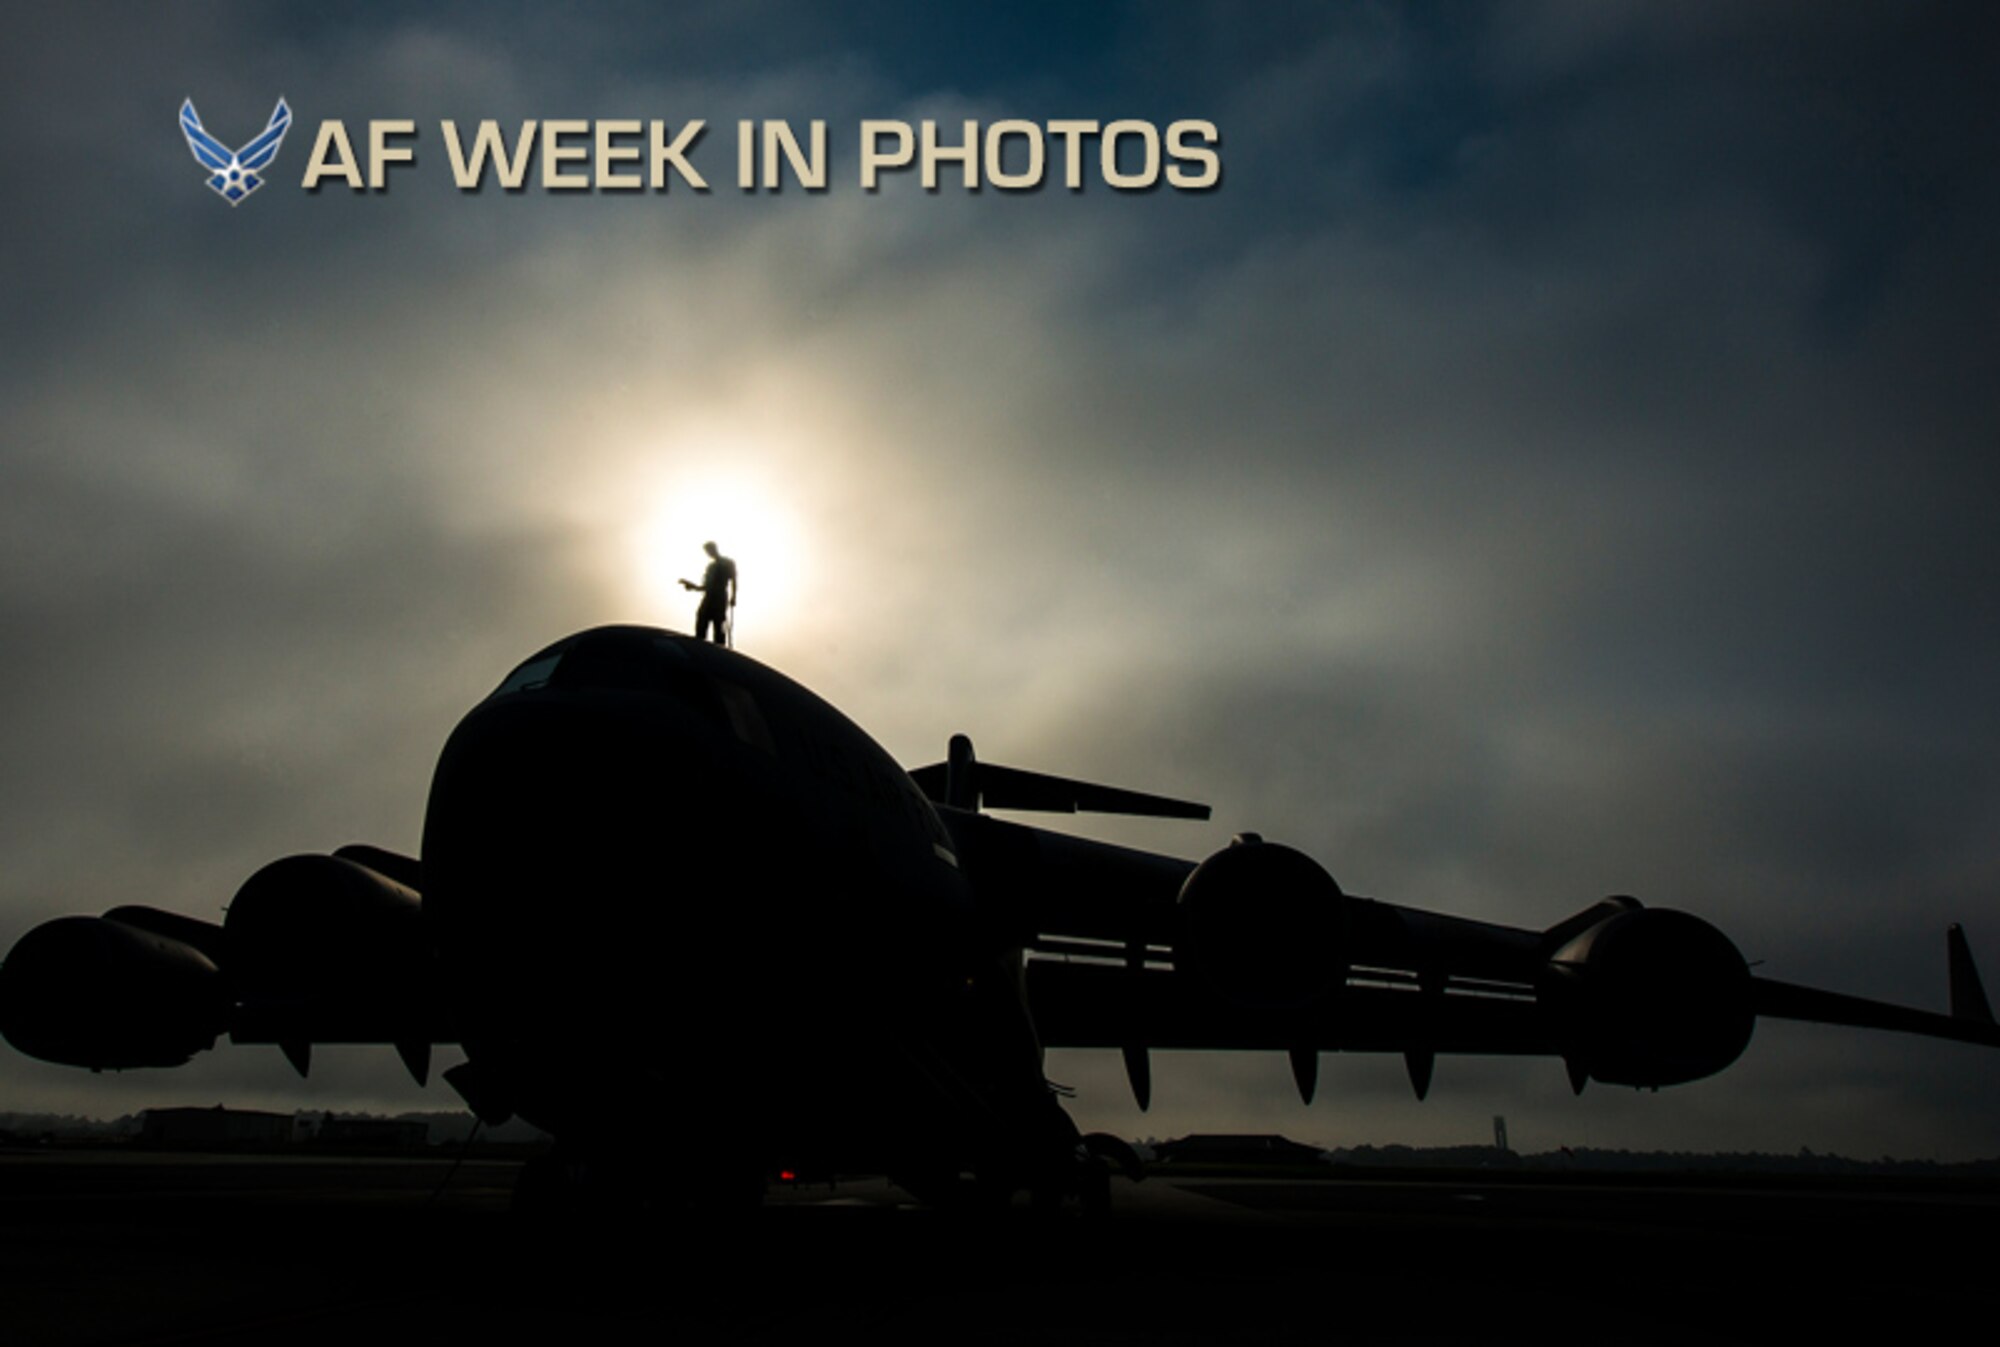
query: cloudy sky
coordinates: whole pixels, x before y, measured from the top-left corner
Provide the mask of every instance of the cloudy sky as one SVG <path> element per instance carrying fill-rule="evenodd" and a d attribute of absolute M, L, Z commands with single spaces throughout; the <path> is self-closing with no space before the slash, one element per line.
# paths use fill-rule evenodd
<path fill-rule="evenodd" d="M 1113 824 L 1089 832 L 1197 857 L 1246 827 L 1309 849 L 1352 891 L 1541 928 L 1614 891 L 1707 915 L 1771 976 L 1941 1008 L 1944 924 L 1959 919 L 2000 977 L 2000 625 L 2000 466 L 2000 124 L 1984 5 L 1374 6 L 1024 5 L 967 18 L 918 5 L 763 4 L 369 8 L 312 18 L 261 6 L 59 6 L 12 15 L 0 65 L 9 205 L 0 226 L 0 942 L 55 914 L 140 901 L 211 917 L 260 863 L 357 839 L 414 851 L 434 754 L 457 717 L 525 653 L 603 621 L 692 622 L 677 587 L 712 535 L 742 564 L 741 646 L 829 697 L 913 766 L 966 730 L 987 758 L 1212 801 L 1214 824 Z M 1329 1059 L 1308 1111 L 1279 1059 L 1172 1058 L 1157 1064 L 1154 1113 L 1133 1110 L 1113 1056 L 1056 1054 L 1082 1122 L 1134 1134 L 1246 1128 L 1329 1143 L 1478 1141 L 1502 1113 L 1519 1148 L 1585 1145 L 1962 1156 L 2000 1154 L 2000 1058 L 1968 1048 L 1766 1023 L 1735 1071 L 1653 1096 L 1596 1087 L 1573 1101 L 1558 1064 L 1445 1061 L 1421 1106 L 1395 1060 Z M 863 118 L 1213 120 L 1225 174 L 1211 192 L 858 190 L 853 130 Z M 706 119 L 709 193 L 457 192 L 439 119 Z M 0 1055 L 0 1106 L 114 1113 L 155 1103 L 438 1108 L 453 1096 L 400 1084 L 388 1050 L 327 1051 L 304 1083 L 269 1049 L 224 1049 L 179 1072 L 96 1077 Z M 418 157 L 379 194 L 299 185 L 320 122 L 414 119 Z M 259 131 L 280 94 L 297 119 L 265 189 L 234 210 L 206 189 L 174 120 L 183 97 L 232 146 Z M 737 118 L 828 122 L 830 188 L 746 194 L 732 184 Z"/>

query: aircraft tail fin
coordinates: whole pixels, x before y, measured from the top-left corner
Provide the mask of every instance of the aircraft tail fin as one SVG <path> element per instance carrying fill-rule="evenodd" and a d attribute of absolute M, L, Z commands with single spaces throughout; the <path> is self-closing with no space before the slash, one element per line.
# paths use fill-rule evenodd
<path fill-rule="evenodd" d="M 1953 923 L 1947 931 L 1950 1014 L 1955 1019 L 1994 1024 L 1995 1020 L 1961 925 Z"/>
<path fill-rule="evenodd" d="M 976 811 L 982 807 L 1062 813 L 1089 812 L 1153 817 L 1207 820 L 1211 813 L 1208 805 L 977 761 L 970 739 L 962 734 L 951 737 L 947 761 L 917 768 L 909 774 L 932 802 L 967 811 Z"/>

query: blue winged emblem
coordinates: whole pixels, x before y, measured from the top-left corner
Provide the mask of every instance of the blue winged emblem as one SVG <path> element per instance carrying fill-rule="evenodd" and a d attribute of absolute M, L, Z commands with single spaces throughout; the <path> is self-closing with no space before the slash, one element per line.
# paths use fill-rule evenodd
<path fill-rule="evenodd" d="M 217 140 L 203 128 L 191 98 L 185 99 L 180 112 L 180 124 L 195 159 L 211 172 L 206 183 L 233 206 L 239 204 L 265 182 L 259 171 L 266 168 L 275 157 L 292 120 L 292 113 L 281 96 L 265 129 L 241 148 L 233 151 Z"/>

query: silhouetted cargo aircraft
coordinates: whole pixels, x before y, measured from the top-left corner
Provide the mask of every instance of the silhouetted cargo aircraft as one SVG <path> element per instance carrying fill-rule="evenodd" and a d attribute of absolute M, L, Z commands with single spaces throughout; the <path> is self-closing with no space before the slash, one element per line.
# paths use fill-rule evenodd
<path fill-rule="evenodd" d="M 752 1196 L 776 1169 L 886 1172 L 915 1190 L 1098 1194 L 1120 1143 L 1081 1137 L 1042 1073 L 1044 1046 L 1118 1047 L 1140 1105 L 1149 1102 L 1151 1049 L 1271 1049 L 1288 1052 L 1301 1094 L 1310 1101 L 1321 1051 L 1399 1052 L 1421 1097 L 1439 1052 L 1560 1057 L 1573 1084 L 1670 1085 L 1718 1073 L 1743 1052 L 1759 1015 L 1874 1027 L 2000 1046 L 2000 1037 L 1961 932 L 1949 932 L 1950 1014 L 1933 1014 L 1757 978 L 1728 938 L 1696 916 L 1610 897 L 1545 931 L 1510 928 L 1347 895 L 1312 858 L 1246 833 L 1199 864 L 1000 821 L 981 808 L 1207 818 L 1204 806 L 979 762 L 961 735 L 944 762 L 907 773 L 858 726 L 798 684 L 734 651 L 654 629 L 609 626 L 568 637 L 520 664 L 451 734 L 436 768 L 418 860 L 363 845 L 276 861 L 245 882 L 220 925 L 137 905 L 53 920 L 24 935 L 0 970 L 0 1031 L 26 1054 L 94 1069 L 178 1065 L 217 1040 L 277 1044 L 302 1073 L 315 1043 L 392 1043 L 421 1083 L 435 1042 L 460 1043 L 467 1059 L 446 1076 L 483 1119 L 520 1115 L 557 1136 L 557 1158 L 530 1171 L 529 1188 L 557 1193 L 589 1171 L 644 1188 L 658 1154 L 674 1155 L 683 1187 L 690 1154 L 715 1197 Z"/>

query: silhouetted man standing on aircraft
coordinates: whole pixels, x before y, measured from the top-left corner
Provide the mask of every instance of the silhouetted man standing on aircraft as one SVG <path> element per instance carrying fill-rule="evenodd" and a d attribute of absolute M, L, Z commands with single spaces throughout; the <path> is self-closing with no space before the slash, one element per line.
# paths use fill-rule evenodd
<path fill-rule="evenodd" d="M 704 596 L 696 614 L 696 639 L 710 639 L 726 645 L 730 644 L 733 611 L 737 598 L 737 568 L 733 560 L 720 554 L 714 540 L 702 545 L 710 560 L 700 584 L 682 578 L 680 582 L 687 591 L 701 591 Z"/>

